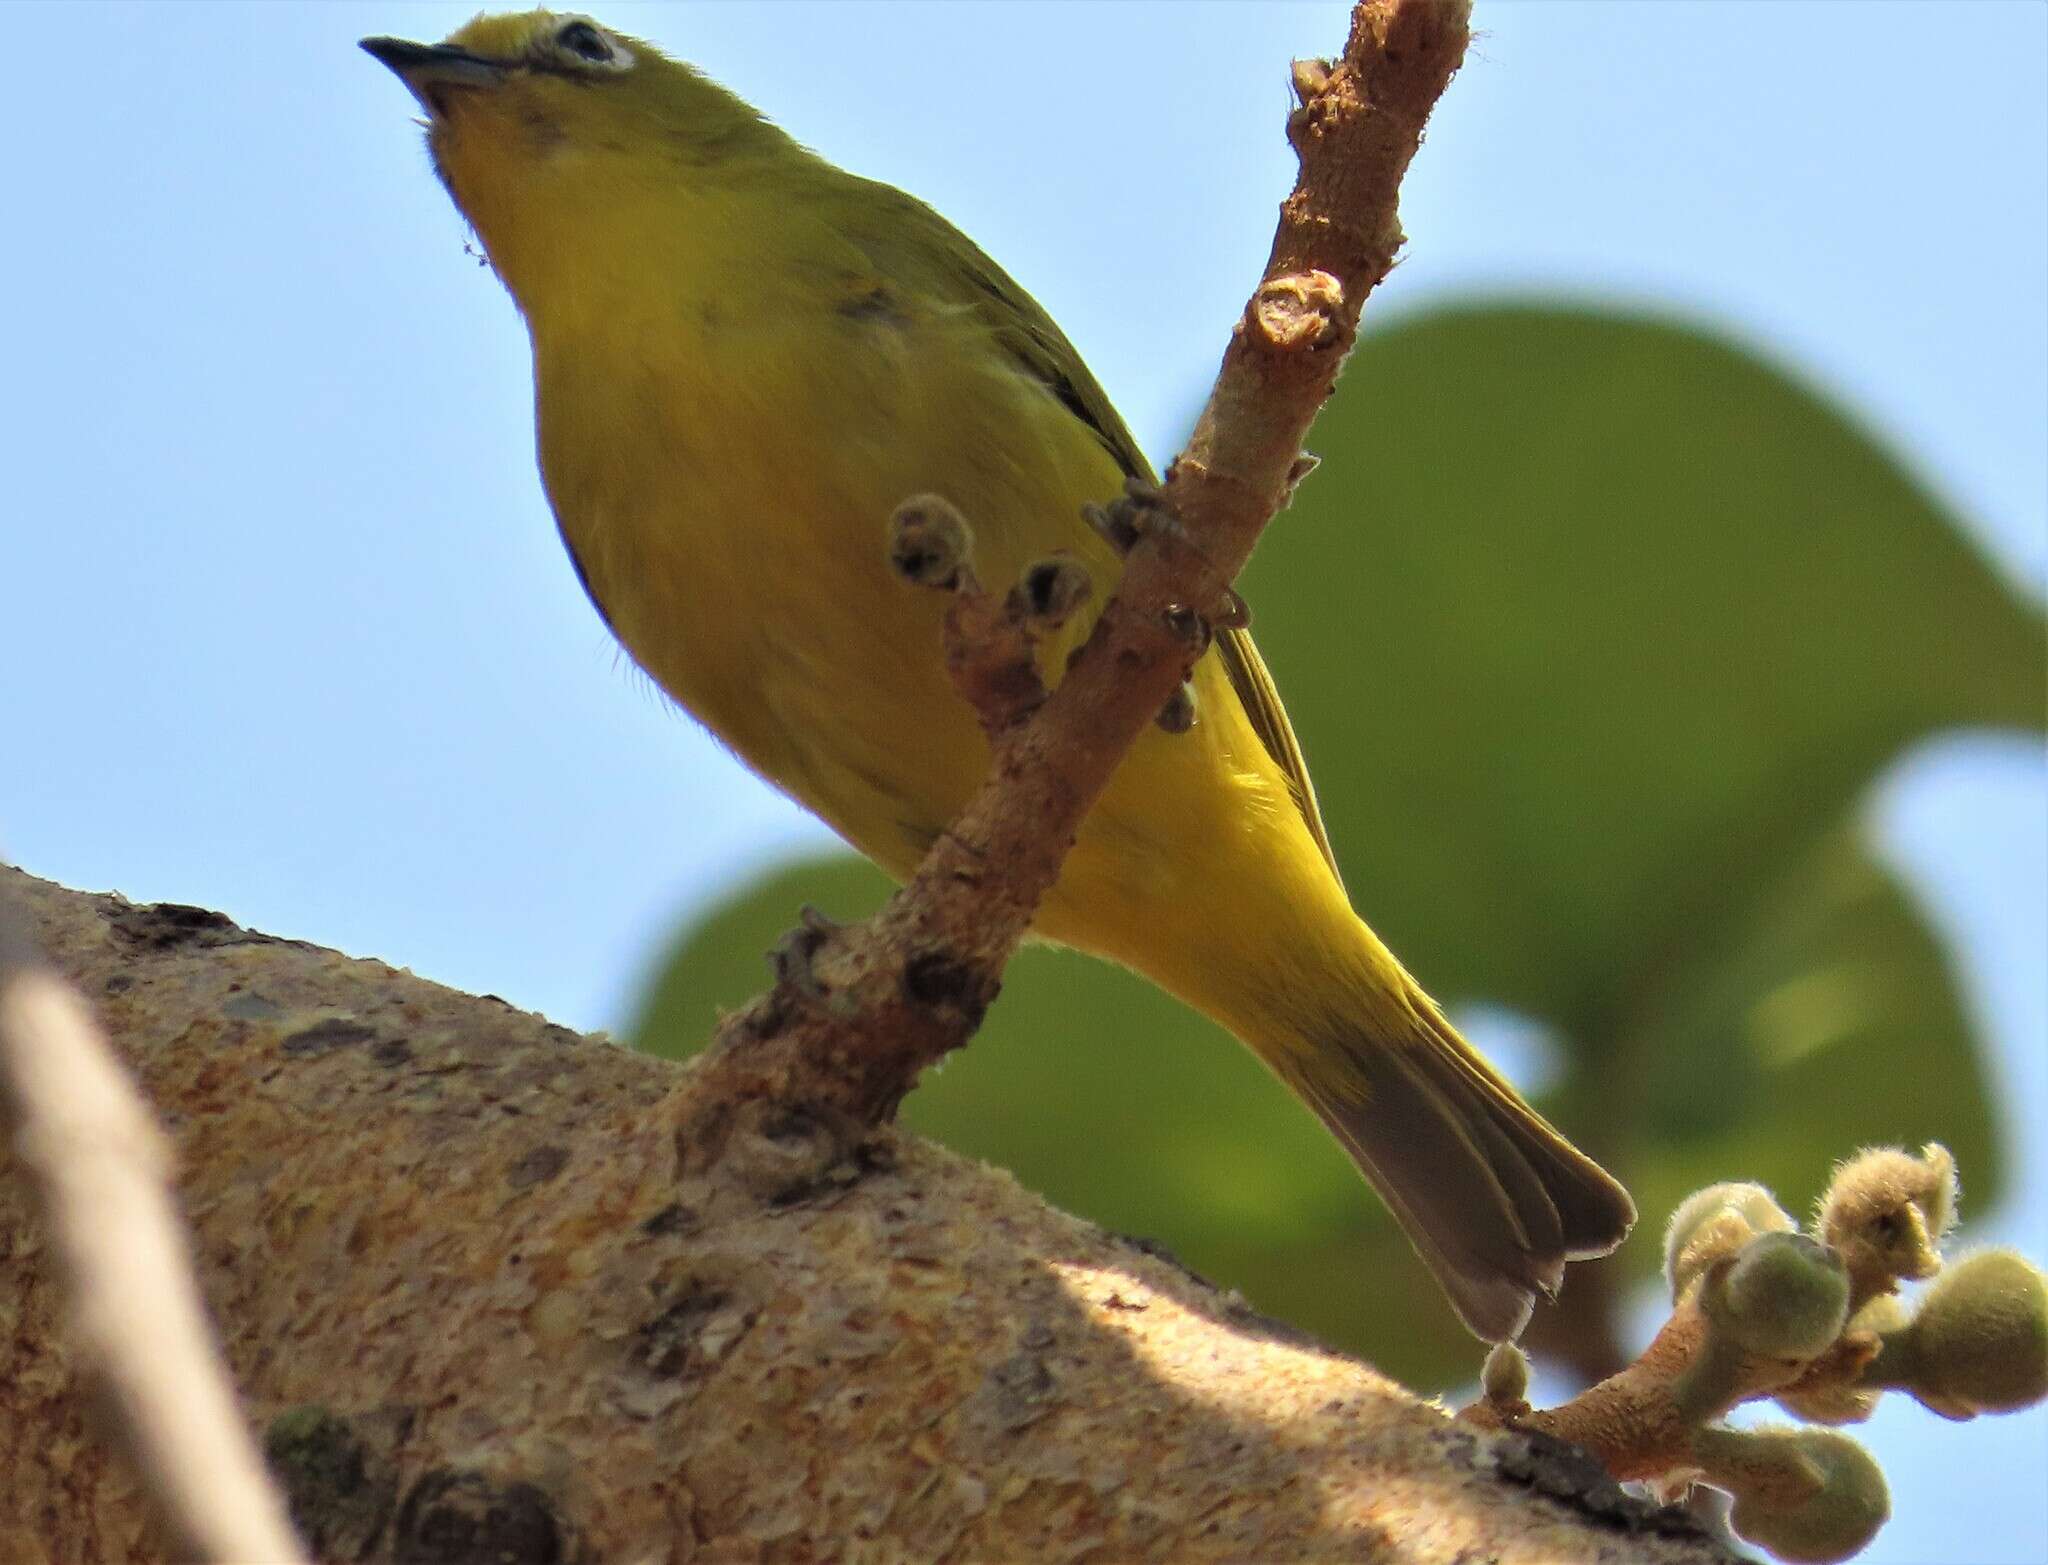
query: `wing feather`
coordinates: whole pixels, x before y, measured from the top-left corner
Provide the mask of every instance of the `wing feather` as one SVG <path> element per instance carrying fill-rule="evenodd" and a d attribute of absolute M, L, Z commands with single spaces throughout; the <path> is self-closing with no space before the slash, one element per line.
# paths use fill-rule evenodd
<path fill-rule="evenodd" d="M 992 260 L 925 204 L 887 186 L 869 185 L 868 197 L 887 218 L 858 236 L 872 263 L 886 276 L 909 276 L 947 300 L 973 309 L 993 339 L 1029 377 L 1036 380 L 1095 436 L 1127 476 L 1153 482 L 1153 471 L 1118 413 L 1075 349 L 1048 314 Z M 1296 806 L 1333 875 L 1339 873 L 1299 744 L 1270 674 L 1247 630 L 1229 629 L 1219 632 L 1214 648 L 1257 736 L 1284 778 Z M 919 237 L 913 253 L 902 247 L 906 234 Z M 941 276 L 929 276 L 935 258 L 944 270 Z"/>
<path fill-rule="evenodd" d="M 1300 747 L 1270 674 L 1247 629 L 1226 629 L 1217 636 L 1216 650 L 1253 727 L 1288 784 L 1289 792 L 1333 876 L 1343 884 Z"/>

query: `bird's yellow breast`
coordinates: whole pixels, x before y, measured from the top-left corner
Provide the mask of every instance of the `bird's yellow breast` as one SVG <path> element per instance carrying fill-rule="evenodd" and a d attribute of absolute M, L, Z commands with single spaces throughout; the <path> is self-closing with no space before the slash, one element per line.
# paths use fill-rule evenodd
<path fill-rule="evenodd" d="M 905 587 L 886 565 L 886 519 L 902 499 L 937 488 L 973 520 L 978 570 L 998 584 L 1055 546 L 1086 550 L 1099 579 L 1113 577 L 1116 563 L 1077 522 L 1082 498 L 1113 493 L 1120 475 L 1099 444 L 1065 434 L 1072 418 L 998 355 L 971 319 L 902 292 L 857 266 L 821 267 L 756 256 L 729 269 L 716 295 L 678 287 L 646 315 L 624 308 L 559 332 L 535 321 L 541 460 L 550 498 L 595 601 L 646 670 L 749 762 L 900 874 L 968 794 L 986 758 L 970 713 L 947 688 L 940 656 L 940 600 Z"/>

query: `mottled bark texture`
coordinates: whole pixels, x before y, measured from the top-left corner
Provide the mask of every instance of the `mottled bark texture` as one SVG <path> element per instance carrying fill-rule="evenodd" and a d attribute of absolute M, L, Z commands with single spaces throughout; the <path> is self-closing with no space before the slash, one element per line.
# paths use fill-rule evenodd
<path fill-rule="evenodd" d="M 90 1396 L 102 1436 L 145 1481 L 167 1545 L 182 1559 L 233 1564 L 304 1565 L 282 1501 L 243 1419 L 239 1400 L 215 1349 L 172 1184 L 170 1142 L 73 988 L 38 962 L 0 881 L 0 1144 L 7 1145 L 14 1198 L 38 1226 L 44 1264 L 54 1275 L 75 1376 Z"/>
<path fill-rule="evenodd" d="M 992 1560 L 1711 1560 L 1713 1547 L 1628 1503 L 1563 1451 L 1461 1427 L 1362 1365 L 1306 1344 L 1147 1250 L 1048 1209 L 1006 1176 L 896 1131 L 878 1131 L 847 1159 L 820 1161 L 831 1140 L 803 1121 L 739 1123 L 711 1173 L 690 1174 L 665 1108 L 688 1072 L 372 962 L 246 932 L 215 913 L 86 895 L 0 869 L 52 964 L 87 996 L 171 1131 L 203 1289 L 251 1416 L 319 1557 L 389 1561 Z M 138 1489 L 96 1436 L 64 1337 L 47 1245 L 9 1164 L 0 1186 L 0 1559 L 65 1564 L 159 1558 Z"/>

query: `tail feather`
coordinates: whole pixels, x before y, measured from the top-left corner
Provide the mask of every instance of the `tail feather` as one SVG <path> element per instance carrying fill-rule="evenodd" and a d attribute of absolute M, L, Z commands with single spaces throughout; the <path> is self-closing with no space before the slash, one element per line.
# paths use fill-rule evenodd
<path fill-rule="evenodd" d="M 1567 1260 L 1606 1254 L 1623 1240 L 1636 1215 L 1626 1191 L 1523 1102 L 1456 1033 L 1426 998 L 1415 995 L 1414 1026 L 1385 1039 L 1344 1025 L 1318 1032 L 1312 1056 L 1319 1065 L 1284 1071 L 1381 1195 L 1469 1328 L 1486 1341 L 1511 1340 L 1525 1327 L 1538 1294 L 1554 1294 Z M 1320 1061 L 1341 1061 L 1335 1074 Z"/>

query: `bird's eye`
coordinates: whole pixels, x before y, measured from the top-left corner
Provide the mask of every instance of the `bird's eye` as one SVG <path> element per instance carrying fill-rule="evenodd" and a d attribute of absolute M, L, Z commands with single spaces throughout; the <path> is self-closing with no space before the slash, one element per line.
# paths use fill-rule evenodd
<path fill-rule="evenodd" d="M 612 47 L 601 31 L 590 22 L 580 20 L 570 22 L 557 35 L 557 44 L 564 51 L 592 64 L 611 64 L 614 58 Z"/>

